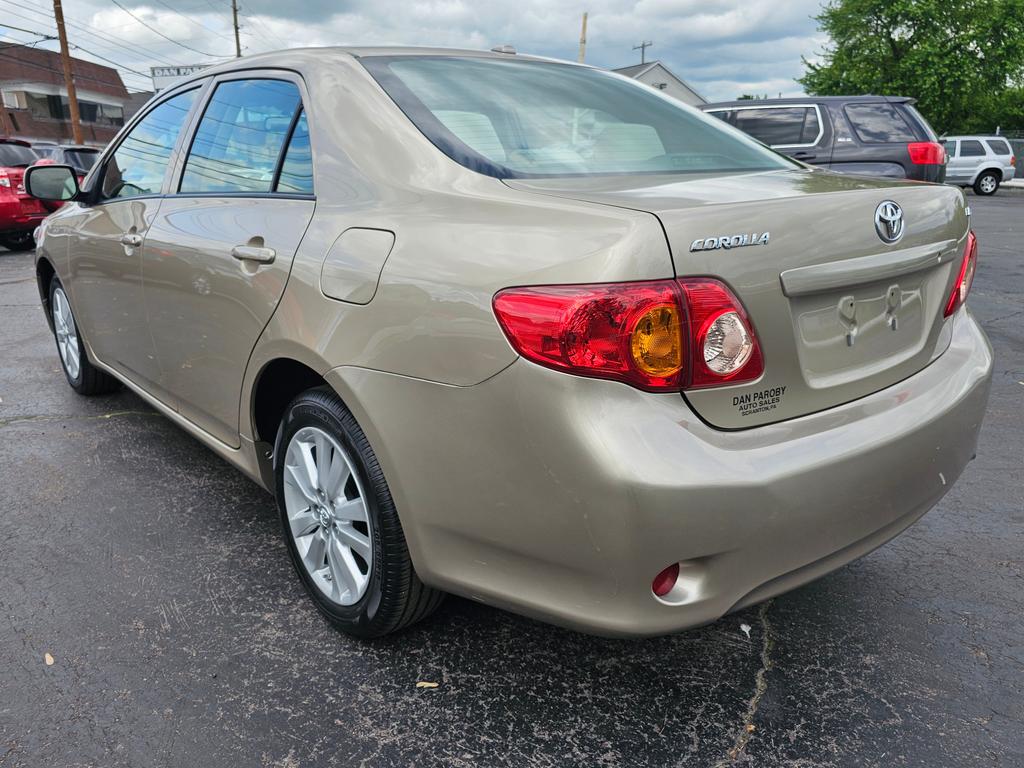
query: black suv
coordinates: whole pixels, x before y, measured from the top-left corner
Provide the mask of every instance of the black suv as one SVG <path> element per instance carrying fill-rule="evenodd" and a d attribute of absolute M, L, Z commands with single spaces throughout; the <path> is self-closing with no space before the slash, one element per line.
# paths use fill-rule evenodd
<path fill-rule="evenodd" d="M 945 177 L 946 154 L 935 133 L 921 114 L 913 107 L 914 99 L 903 97 L 869 96 L 830 96 L 786 99 L 743 100 L 700 105 L 701 109 L 725 121 L 775 149 L 803 162 L 840 172 L 911 179 L 942 183 Z"/>

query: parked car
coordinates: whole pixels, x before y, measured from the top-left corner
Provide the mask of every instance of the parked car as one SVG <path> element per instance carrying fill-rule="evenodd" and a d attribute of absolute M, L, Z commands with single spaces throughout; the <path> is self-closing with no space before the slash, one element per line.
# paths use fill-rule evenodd
<path fill-rule="evenodd" d="M 831 96 L 787 99 L 742 100 L 701 105 L 701 109 L 725 121 L 775 149 L 805 163 L 821 166 L 836 172 L 940 182 L 945 179 L 945 153 L 933 129 L 913 105 L 916 100 L 905 97 L 857 96 Z"/>
<path fill-rule="evenodd" d="M 941 140 L 949 158 L 946 179 L 947 183 L 953 184 L 963 187 L 972 187 L 977 195 L 994 195 L 1003 182 L 1011 180 L 1014 176 L 1016 159 L 1009 143 L 1005 138 L 997 136 L 949 136 Z"/>
<path fill-rule="evenodd" d="M 656 635 L 707 622 L 818 577 L 870 551 L 904 530 L 947 493 L 974 453 L 992 373 L 991 347 L 964 303 L 975 272 L 977 249 L 962 191 L 948 186 L 869 179 L 814 171 L 643 84 L 595 68 L 511 54 L 401 48 L 319 49 L 256 55 L 207 69 L 162 92 L 119 133 L 79 188 L 73 168 L 43 165 L 28 169 L 28 187 L 39 198 L 69 201 L 43 224 L 36 254 L 39 289 L 68 383 L 82 395 L 110 392 L 120 382 L 275 495 L 290 558 L 313 602 L 335 625 L 357 636 L 379 636 L 419 620 L 449 591 L 578 629 L 613 635 Z M 231 519 L 246 510 L 210 509 Z"/>
<path fill-rule="evenodd" d="M 31 248 L 33 244 L 33 230 L 49 212 L 43 203 L 25 193 L 23 178 L 25 169 L 39 158 L 28 143 L 20 140 L 0 137 L 0 245 L 11 250 L 20 250 Z"/>
<path fill-rule="evenodd" d="M 100 154 L 100 149 L 86 145 L 64 144 L 38 144 L 33 144 L 33 148 L 41 158 L 51 160 L 56 164 L 68 165 L 76 169 L 79 176 L 83 177 L 91 168 Z"/>

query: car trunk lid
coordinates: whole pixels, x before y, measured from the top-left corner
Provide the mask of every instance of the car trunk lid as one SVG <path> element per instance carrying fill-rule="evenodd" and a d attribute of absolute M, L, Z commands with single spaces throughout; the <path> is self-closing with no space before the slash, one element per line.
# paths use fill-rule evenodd
<path fill-rule="evenodd" d="M 961 193 L 953 188 L 876 180 L 801 170 L 755 174 L 691 177 L 615 177 L 579 179 L 509 180 L 510 187 L 647 211 L 659 217 L 668 239 L 676 276 L 712 276 L 728 284 L 745 305 L 761 346 L 766 372 L 756 382 L 683 393 L 700 417 L 716 427 L 735 429 L 775 422 L 830 408 L 888 387 L 922 369 L 944 351 L 950 339 L 943 312 L 959 263 L 968 224 Z M 885 243 L 876 231 L 875 211 L 883 201 L 893 201 L 903 209 L 904 231 L 897 243 Z"/>

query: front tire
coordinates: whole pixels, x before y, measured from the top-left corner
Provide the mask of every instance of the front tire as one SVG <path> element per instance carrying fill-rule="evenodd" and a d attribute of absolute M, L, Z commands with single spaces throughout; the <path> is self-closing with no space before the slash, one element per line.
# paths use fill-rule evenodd
<path fill-rule="evenodd" d="M 107 394 L 117 390 L 121 386 L 117 380 L 91 363 L 86 352 L 79 329 L 66 293 L 59 279 L 55 277 L 51 280 L 49 294 L 49 304 L 55 337 L 63 371 L 70 385 L 77 393 L 87 396 Z"/>
<path fill-rule="evenodd" d="M 998 191 L 1000 184 L 1000 180 L 997 174 L 991 171 L 986 171 L 977 178 L 973 186 L 975 193 L 984 196 L 990 196 L 994 194 Z"/>
<path fill-rule="evenodd" d="M 274 453 L 276 495 L 284 537 L 295 570 L 317 608 L 338 628 L 357 637 L 372 638 L 392 633 L 429 615 L 441 604 L 443 593 L 425 586 L 415 573 L 395 506 L 379 463 L 360 426 L 338 397 L 331 391 L 320 387 L 300 394 L 288 407 L 278 431 Z"/>

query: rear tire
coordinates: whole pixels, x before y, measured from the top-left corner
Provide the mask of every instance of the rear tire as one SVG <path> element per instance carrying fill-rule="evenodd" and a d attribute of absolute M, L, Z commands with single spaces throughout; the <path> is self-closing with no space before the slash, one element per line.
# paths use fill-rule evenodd
<path fill-rule="evenodd" d="M 353 636 L 372 639 L 395 632 L 426 617 L 440 605 L 445 594 L 424 585 L 415 572 L 398 515 L 384 475 L 363 431 L 339 398 L 325 387 L 300 393 L 288 407 L 278 430 L 274 452 L 276 495 L 284 537 L 294 568 L 317 608 L 334 626 Z"/>
<path fill-rule="evenodd" d="M 81 335 L 67 296 L 59 279 L 55 276 L 50 282 L 49 297 L 49 307 L 62 368 L 70 386 L 79 394 L 87 396 L 107 394 L 115 391 L 120 388 L 120 382 L 91 363 L 86 352 Z"/>
<path fill-rule="evenodd" d="M 974 183 L 973 188 L 976 194 L 984 196 L 990 196 L 994 194 L 998 191 L 1000 184 L 1000 180 L 997 174 L 992 171 L 986 171 L 979 176 Z"/>

